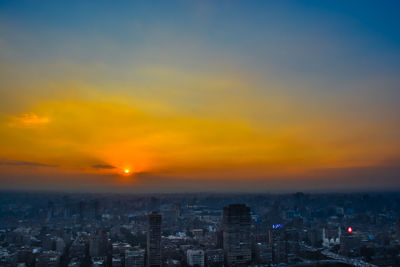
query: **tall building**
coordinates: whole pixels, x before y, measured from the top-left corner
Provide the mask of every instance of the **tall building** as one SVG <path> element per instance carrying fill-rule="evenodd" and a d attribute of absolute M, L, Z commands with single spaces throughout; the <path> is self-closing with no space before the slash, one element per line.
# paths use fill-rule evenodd
<path fill-rule="evenodd" d="M 199 249 L 198 250 L 194 250 L 190 249 L 187 252 L 187 264 L 190 266 L 204 267 L 205 266 L 204 251 Z"/>
<path fill-rule="evenodd" d="M 161 228 L 162 218 L 160 213 L 153 212 L 148 215 L 147 234 L 147 258 L 146 265 L 149 267 L 157 267 L 161 266 Z"/>
<path fill-rule="evenodd" d="M 287 261 L 287 242 L 285 234 L 285 230 L 284 230 L 282 225 L 281 224 L 277 224 L 272 226 L 272 229 L 269 230 L 269 239 L 270 243 L 269 243 L 272 248 L 273 263 L 276 264 L 282 263 L 286 263 Z"/>
<path fill-rule="evenodd" d="M 251 223 L 250 208 L 243 204 L 232 204 L 224 208 L 223 213 L 223 246 L 225 257 L 226 264 L 230 266 L 247 265 L 251 260 L 251 248 L 250 231 Z"/>

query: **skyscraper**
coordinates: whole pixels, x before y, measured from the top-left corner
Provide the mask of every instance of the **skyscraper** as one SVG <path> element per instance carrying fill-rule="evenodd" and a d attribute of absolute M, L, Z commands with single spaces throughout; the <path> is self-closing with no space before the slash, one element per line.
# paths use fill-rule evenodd
<path fill-rule="evenodd" d="M 146 265 L 149 267 L 157 267 L 161 266 L 161 224 L 162 220 L 161 215 L 156 212 L 153 212 L 148 215 L 147 234 L 147 258 Z"/>
<path fill-rule="evenodd" d="M 243 204 L 232 204 L 224 208 L 223 213 L 223 245 L 225 257 L 225 260 L 228 266 L 232 266 L 245 265 L 251 261 L 251 248 L 250 231 L 251 223 L 250 208 Z"/>

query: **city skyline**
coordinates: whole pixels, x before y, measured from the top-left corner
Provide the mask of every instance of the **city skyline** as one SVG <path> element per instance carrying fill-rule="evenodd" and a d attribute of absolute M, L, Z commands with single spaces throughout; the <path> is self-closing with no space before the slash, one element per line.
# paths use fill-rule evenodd
<path fill-rule="evenodd" d="M 119 194 L 21 193 L 9 192 L 0 194 L 0 265 L 6 267 L 48 267 L 138 267 L 151 266 L 196 267 L 249 266 L 269 267 L 274 266 L 330 266 L 357 267 L 398 266 L 400 262 L 400 246 L 399 193 L 308 194 L 299 192 L 294 194 L 171 194 L 123 195 Z"/>
<path fill-rule="evenodd" d="M 349 1 L 327 2 L 316 1 L 192 2 L 178 1 L 154 3 L 145 2 L 69 1 L 64 3 L 51 1 L 1 1 L 0 6 L 0 190 L 43 190 L 97 192 L 225 192 L 367 191 L 400 190 L 400 154 L 400 22 L 397 11 L 400 6 L 396 1 Z"/>

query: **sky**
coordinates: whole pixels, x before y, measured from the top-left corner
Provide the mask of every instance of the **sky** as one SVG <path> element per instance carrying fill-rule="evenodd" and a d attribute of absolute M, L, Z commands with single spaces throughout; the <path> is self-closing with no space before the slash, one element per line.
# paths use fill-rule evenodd
<path fill-rule="evenodd" d="M 248 192 L 398 190 L 400 186 L 400 24 L 398 1 L 103 1 L 13 1 L 0 0 L 0 189 L 137 192 L 243 191 Z"/>

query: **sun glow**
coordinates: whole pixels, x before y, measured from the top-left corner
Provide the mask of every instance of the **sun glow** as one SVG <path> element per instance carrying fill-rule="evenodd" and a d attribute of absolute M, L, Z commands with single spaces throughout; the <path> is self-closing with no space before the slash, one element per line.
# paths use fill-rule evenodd
<path fill-rule="evenodd" d="M 129 169 L 125 169 L 124 172 L 125 174 L 129 174 L 130 172 L 130 170 Z"/>

